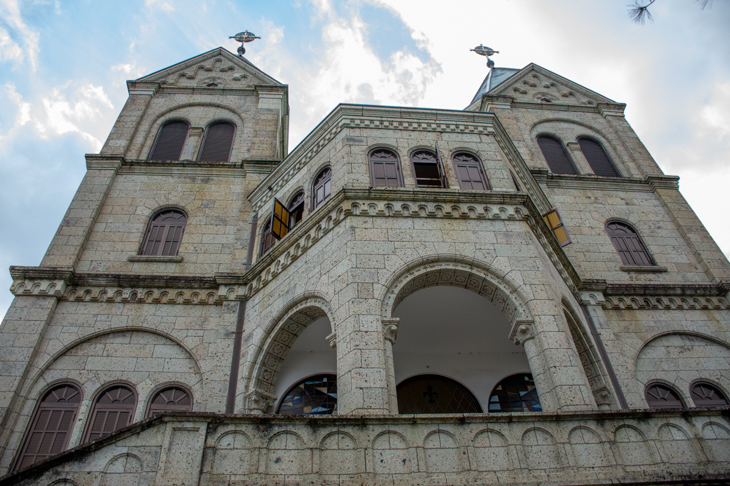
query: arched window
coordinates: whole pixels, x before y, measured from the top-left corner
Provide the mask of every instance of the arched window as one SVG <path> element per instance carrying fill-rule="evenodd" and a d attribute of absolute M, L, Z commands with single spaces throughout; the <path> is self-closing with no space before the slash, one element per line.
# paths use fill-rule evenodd
<path fill-rule="evenodd" d="M 136 394 L 130 387 L 123 385 L 112 385 L 100 393 L 93 407 L 87 427 L 85 438 L 84 442 L 89 442 L 110 434 L 130 424 L 133 417 L 134 410 L 136 405 Z"/>
<path fill-rule="evenodd" d="M 193 402 L 191 393 L 187 390 L 179 386 L 172 386 L 163 389 L 156 393 L 150 402 L 147 413 L 147 417 L 151 417 L 158 414 L 169 412 L 184 412 L 192 410 Z"/>
<path fill-rule="evenodd" d="M 328 167 L 320 172 L 315 179 L 313 185 L 313 193 L 312 195 L 313 201 L 312 205 L 313 209 L 317 208 L 326 198 L 330 196 L 331 192 L 332 169 Z"/>
<path fill-rule="evenodd" d="M 181 153 L 189 130 L 189 123 L 182 121 L 172 121 L 163 125 L 160 129 L 149 159 L 149 160 L 164 161 L 168 160 L 173 161 L 180 160 Z"/>
<path fill-rule="evenodd" d="M 621 177 L 602 145 L 593 139 L 587 138 L 579 138 L 578 141 L 584 155 L 595 175 L 611 177 Z"/>
<path fill-rule="evenodd" d="M 183 236 L 187 220 L 187 216 L 183 211 L 175 209 L 165 209 L 154 215 L 150 221 L 145 237 L 142 244 L 140 254 L 154 256 L 176 256 Z"/>
<path fill-rule="evenodd" d="M 645 398 L 649 407 L 653 409 L 670 408 L 684 408 L 684 404 L 676 391 L 669 386 L 661 383 L 652 383 L 647 386 L 645 390 Z"/>
<path fill-rule="evenodd" d="M 544 156 L 551 171 L 556 174 L 579 174 L 569 157 L 562 143 L 553 137 L 541 135 L 537 139 L 538 144 Z"/>
<path fill-rule="evenodd" d="M 510 376 L 500 381 L 491 392 L 489 403 L 489 412 L 521 412 L 528 411 L 541 412 L 542 409 L 534 382 L 531 374 L 522 373 Z"/>
<path fill-rule="evenodd" d="M 476 156 L 466 152 L 459 152 L 454 154 L 452 160 L 454 167 L 461 189 L 472 190 L 486 190 L 490 189 L 488 182 L 480 161 Z"/>
<path fill-rule="evenodd" d="M 42 398 L 31 421 L 15 466 L 15 470 L 21 469 L 59 453 L 66 449 L 81 401 L 82 397 L 80 390 L 76 386 L 69 384 L 62 384 L 53 387 Z"/>
<path fill-rule="evenodd" d="M 292 230 L 298 223 L 302 221 L 303 217 L 305 195 L 304 191 L 300 191 L 292 197 L 290 201 L 288 206 L 288 210 L 290 214 L 289 218 L 289 226 Z"/>
<path fill-rule="evenodd" d="M 270 216 L 267 221 L 262 230 L 261 238 L 261 249 L 260 254 L 263 255 L 271 248 L 273 247 L 276 241 L 275 237 L 272 233 L 272 224 Z"/>
<path fill-rule="evenodd" d="M 278 408 L 277 413 L 285 415 L 319 415 L 332 414 L 337 408 L 337 376 L 330 374 L 323 374 L 304 379 L 289 389 L 286 393 Z"/>
<path fill-rule="evenodd" d="M 406 379 L 397 386 L 398 414 L 429 414 L 452 413 L 482 413 L 481 406 L 475 397 L 466 387 L 452 379 L 437 375 L 419 375 Z"/>
<path fill-rule="evenodd" d="M 228 122 L 214 122 L 207 127 L 200 154 L 199 161 L 204 162 L 211 162 L 228 161 L 229 159 L 235 133 L 235 126 Z"/>
<path fill-rule="evenodd" d="M 694 384 L 691 388 L 690 395 L 696 407 L 720 407 L 727 406 L 729 403 L 724 394 L 715 386 L 706 382 L 699 382 Z"/>
<path fill-rule="evenodd" d="M 611 240 L 614 247 L 619 254 L 624 265 L 635 266 L 653 266 L 654 262 L 638 234 L 631 226 L 617 221 L 609 221 L 606 225 L 606 231 Z"/>
<path fill-rule="evenodd" d="M 397 154 L 391 150 L 385 149 L 376 149 L 371 152 L 369 156 L 371 183 L 372 187 L 399 187 L 403 185 L 399 166 L 399 160 Z"/>
<path fill-rule="evenodd" d="M 444 172 L 436 153 L 429 150 L 416 150 L 411 155 L 411 160 L 417 187 L 447 188 L 448 186 Z"/>

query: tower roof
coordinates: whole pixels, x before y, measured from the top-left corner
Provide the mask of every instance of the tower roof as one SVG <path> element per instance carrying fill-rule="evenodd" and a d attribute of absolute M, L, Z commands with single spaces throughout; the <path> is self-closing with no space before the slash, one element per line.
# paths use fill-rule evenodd
<path fill-rule="evenodd" d="M 493 89 L 516 73 L 522 70 L 521 69 L 509 68 L 491 68 L 471 102 L 472 104 L 484 95 Z"/>

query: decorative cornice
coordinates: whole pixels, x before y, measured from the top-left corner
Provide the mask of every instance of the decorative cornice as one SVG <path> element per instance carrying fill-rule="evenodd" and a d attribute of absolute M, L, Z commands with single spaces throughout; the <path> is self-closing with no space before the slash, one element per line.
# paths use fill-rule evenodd
<path fill-rule="evenodd" d="M 546 169 L 540 168 L 529 170 L 537 182 L 545 184 L 551 188 L 587 190 L 625 191 L 640 192 L 655 192 L 656 188 L 678 189 L 678 176 L 648 176 L 644 178 L 612 177 L 597 176 L 592 174 L 573 175 L 567 174 L 555 174 Z"/>
<path fill-rule="evenodd" d="M 581 285 L 581 303 L 585 305 L 599 305 L 606 309 L 630 309 L 634 310 L 647 309 L 681 310 L 692 309 L 730 309 L 730 304 L 728 300 L 728 282 L 723 281 L 717 284 L 609 284 L 603 280 L 584 280 Z"/>

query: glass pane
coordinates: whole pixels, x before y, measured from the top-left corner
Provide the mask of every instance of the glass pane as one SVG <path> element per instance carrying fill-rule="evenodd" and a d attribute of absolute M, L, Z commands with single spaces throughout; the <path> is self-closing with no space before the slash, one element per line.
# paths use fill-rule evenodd
<path fill-rule="evenodd" d="M 288 391 L 280 405 L 277 413 L 287 415 L 317 415 L 332 414 L 337 408 L 337 379 L 335 375 L 328 374 L 326 375 L 319 375 L 303 380 Z"/>
<path fill-rule="evenodd" d="M 430 414 L 453 413 L 481 413 L 482 409 L 475 397 L 467 388 L 455 381 L 448 378 L 436 375 L 422 375 L 410 378 L 399 384 L 397 388 L 399 414 Z"/>
<path fill-rule="evenodd" d="M 529 374 L 517 374 L 504 379 L 495 387 L 490 396 L 489 405 L 489 412 L 521 412 L 528 411 L 541 412 L 542 410 L 532 376 Z"/>

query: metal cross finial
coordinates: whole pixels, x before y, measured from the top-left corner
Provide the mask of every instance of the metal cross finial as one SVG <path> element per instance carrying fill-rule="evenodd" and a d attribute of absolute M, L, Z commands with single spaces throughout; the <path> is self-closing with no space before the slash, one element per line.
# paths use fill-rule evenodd
<path fill-rule="evenodd" d="M 228 37 L 234 39 L 237 41 L 242 43 L 240 47 L 236 50 L 241 58 L 242 58 L 246 51 L 244 47 L 244 43 L 251 42 L 256 39 L 260 39 L 260 37 L 254 36 L 256 35 L 248 31 L 244 31 L 239 33 L 234 36 Z"/>
<path fill-rule="evenodd" d="M 489 47 L 483 46 L 482 44 L 470 50 L 480 55 L 487 57 L 487 65 L 490 69 L 494 66 L 494 62 L 489 57 L 496 53 L 499 53 L 499 51 L 496 51 Z"/>

